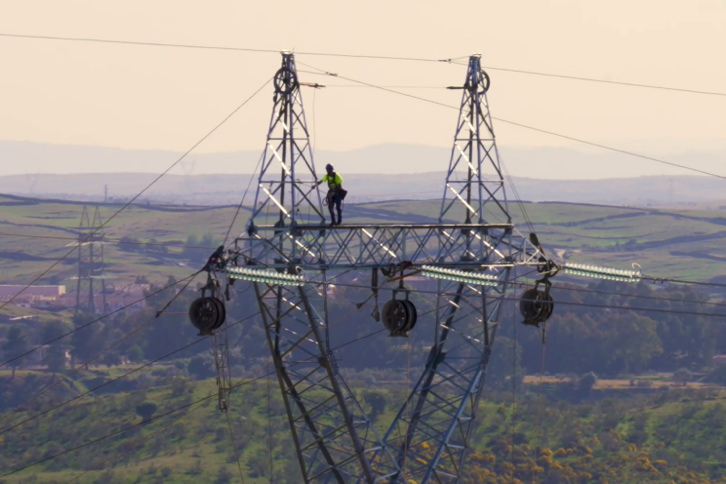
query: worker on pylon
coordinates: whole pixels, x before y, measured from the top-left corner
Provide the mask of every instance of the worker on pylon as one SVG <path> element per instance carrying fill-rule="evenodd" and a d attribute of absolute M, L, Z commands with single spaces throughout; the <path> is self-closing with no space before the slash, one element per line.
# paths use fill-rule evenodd
<path fill-rule="evenodd" d="M 211 270 L 224 268 L 226 261 L 224 253 L 225 245 L 220 245 L 210 257 L 205 265 L 202 269 L 202 271 L 211 271 Z"/>
<path fill-rule="evenodd" d="M 330 163 L 325 166 L 327 172 L 317 184 L 327 182 L 329 190 L 324 202 L 328 207 L 331 218 L 331 226 L 341 225 L 342 221 L 342 202 L 348 192 L 342 188 L 342 178 L 339 174 L 335 173 L 334 168 Z M 334 211 L 334 207 L 337 212 L 337 222 Z"/>

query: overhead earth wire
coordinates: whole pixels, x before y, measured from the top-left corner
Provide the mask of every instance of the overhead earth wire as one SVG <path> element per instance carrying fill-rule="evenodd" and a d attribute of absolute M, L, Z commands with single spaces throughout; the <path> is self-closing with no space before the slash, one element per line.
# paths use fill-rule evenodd
<path fill-rule="evenodd" d="M 655 162 L 717 178 L 726 180 L 726 175 L 722 175 L 681 164 L 664 160 L 654 157 L 637 153 L 627 150 L 613 147 L 599 143 L 551 131 L 493 116 L 494 120 L 522 128 L 553 136 L 583 144 Z M 323 71 L 320 75 L 332 76 L 361 84 L 365 86 L 381 90 L 413 99 L 459 111 L 458 107 L 412 94 L 402 92 L 389 88 L 344 76 L 337 73 L 332 73 Z"/>
<path fill-rule="evenodd" d="M 109 44 L 139 46 L 176 48 L 229 51 L 260 53 L 279 53 L 280 49 L 267 49 L 243 47 L 163 42 L 125 40 L 84 37 L 74 37 L 28 34 L 8 33 L 0 33 L 0 37 L 26 39 Z M 529 70 L 490 66 L 482 66 L 488 69 L 497 71 L 589 82 L 680 92 L 705 95 L 726 96 L 724 92 L 702 90 L 624 81 L 603 79 L 581 76 L 541 72 Z M 344 53 L 295 51 L 295 54 L 300 55 L 384 60 L 458 64 L 460 60 L 470 57 L 464 56 L 440 59 L 405 56 L 394 56 Z"/>

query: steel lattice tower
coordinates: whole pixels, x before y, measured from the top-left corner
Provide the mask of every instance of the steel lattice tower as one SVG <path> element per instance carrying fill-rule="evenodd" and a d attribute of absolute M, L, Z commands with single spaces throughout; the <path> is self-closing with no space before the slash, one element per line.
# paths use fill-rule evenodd
<path fill-rule="evenodd" d="M 474 224 L 478 227 L 459 229 L 462 233 L 457 243 L 443 246 L 447 259 L 467 270 L 482 271 L 492 278 L 483 285 L 440 278 L 438 283 L 437 309 L 435 319 L 438 329 L 422 373 L 385 437 L 386 445 L 397 450 L 402 476 L 394 482 L 457 482 L 461 474 L 461 469 L 484 380 L 487 364 L 493 347 L 503 296 L 509 284 L 513 262 L 529 260 L 536 250 L 527 250 L 526 241 L 514 235 L 505 195 L 504 186 L 486 94 L 489 87 L 489 77 L 481 70 L 479 54 L 470 57 L 454 140 L 439 217 L 440 224 L 454 217 L 461 217 L 466 225 Z"/>
<path fill-rule="evenodd" d="M 276 73 L 273 79 L 275 89 L 273 109 L 252 214 L 248 226 L 248 233 L 255 233 L 255 224 L 274 224 L 281 227 L 293 227 L 301 223 L 309 224 L 314 223 L 322 224 L 325 220 L 320 193 L 315 184 L 317 179 L 313 160 L 309 134 L 305 117 L 294 58 L 291 53 L 282 53 L 283 58 L 282 66 Z"/>
<path fill-rule="evenodd" d="M 103 225 L 98 206 L 95 209 L 92 221 L 85 205 L 82 210 L 81 219 L 78 230 L 78 266 L 75 313 L 85 312 L 91 314 L 107 310 L 104 272 L 105 266 L 103 250 L 105 235 L 100 229 Z M 95 283 L 100 282 L 100 290 L 102 301 L 102 307 L 97 309 Z"/>
<path fill-rule="evenodd" d="M 509 214 L 486 95 L 490 78 L 481 70 L 479 55 L 470 56 L 460 111 L 439 219 L 427 224 L 349 224 L 327 228 L 312 155 L 293 54 L 282 53 L 282 66 L 275 76 L 274 107 L 254 205 L 246 234 L 236 240 L 225 261 L 213 269 L 229 278 L 253 280 L 304 482 L 457 483 L 460 477 L 506 290 L 519 272 L 540 273 L 549 268 L 535 237 L 525 238 L 515 230 Z M 438 280 L 437 311 L 425 321 L 436 329 L 425 366 L 386 434 L 379 436 L 340 373 L 330 345 L 327 288 L 334 274 L 350 269 L 372 271 L 371 289 L 377 294 L 379 273 L 399 281 L 414 271 Z M 415 306 L 393 293 L 392 299 L 383 308 L 383 323 L 393 336 L 406 336 L 416 322 Z M 551 304 L 536 297 L 526 305 L 536 323 L 551 314 Z"/>
<path fill-rule="evenodd" d="M 313 255 L 308 242 L 302 240 L 302 227 L 316 226 L 313 233 L 324 237 L 322 202 L 316 175 L 293 54 L 282 53 L 282 65 L 274 77 L 275 92 L 274 104 L 253 212 L 247 227 L 249 248 L 264 250 L 264 254 L 246 256 L 242 263 L 276 265 L 278 271 L 294 275 L 302 270 L 303 258 L 314 256 L 316 268 L 306 273 L 323 284 L 288 285 L 271 282 L 255 282 L 255 289 L 266 331 L 268 345 L 274 362 L 302 473 L 306 482 L 373 482 L 375 475 L 368 461 L 369 453 L 381 450 L 381 443 L 356 399 L 341 377 L 329 346 L 326 304 L 326 269 L 320 266 L 321 258 Z"/>

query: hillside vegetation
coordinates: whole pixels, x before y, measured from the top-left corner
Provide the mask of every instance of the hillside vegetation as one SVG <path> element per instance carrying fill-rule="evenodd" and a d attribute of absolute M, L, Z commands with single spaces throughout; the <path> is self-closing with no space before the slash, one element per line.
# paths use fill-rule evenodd
<path fill-rule="evenodd" d="M 0 483 L 149 483 L 240 482 L 240 472 L 248 483 L 300 483 L 301 479 L 290 441 L 283 407 L 273 377 L 265 377 L 265 369 L 257 369 L 257 378 L 236 380 L 229 415 L 221 414 L 216 407 L 216 387 L 212 381 L 188 381 L 179 365 L 160 367 L 131 380 L 134 390 L 103 395 L 91 394 L 51 411 L 53 399 L 34 403 L 30 409 L 3 415 L 0 436 Z M 491 395 L 480 406 L 480 420 L 472 439 L 472 451 L 463 482 L 496 484 L 512 482 L 579 483 L 604 482 L 693 483 L 726 482 L 725 453 L 721 433 L 726 417 L 725 395 L 718 391 L 674 392 L 573 404 L 562 402 L 555 405 L 534 396 L 519 396 L 514 406 L 510 395 Z M 394 417 L 398 390 L 371 390 L 358 387 L 356 393 L 382 430 Z M 79 383 L 104 372 L 76 373 Z M 68 390 L 63 398 L 67 399 L 75 392 Z"/>
<path fill-rule="evenodd" d="M 185 316 L 202 280 L 193 280 L 187 290 L 176 294 L 225 236 L 241 231 L 247 214 L 243 211 L 232 224 L 236 207 L 133 206 L 116 215 L 119 205 L 101 205 L 100 214 L 106 220 L 104 254 L 109 287 L 147 280 L 143 306 L 113 311 L 105 315 L 73 314 L 72 308 L 52 307 L 30 310 L 8 304 L 0 313 L 0 480 L 9 483 L 238 482 L 240 469 L 246 482 L 301 482 L 274 373 L 269 378 L 268 351 L 250 283 L 239 281 L 231 290 L 227 323 L 231 347 L 230 363 L 236 386 L 229 421 L 215 409 L 216 389 L 208 339 L 199 337 Z M 505 309 L 490 366 L 465 481 L 474 483 L 527 482 L 720 482 L 726 474 L 721 436 L 726 370 L 712 367 L 712 356 L 726 353 L 726 331 L 722 287 L 658 282 L 621 283 L 597 281 L 587 284 L 559 275 L 553 279 L 554 312 L 545 332 L 519 325 L 517 287 Z M 718 283 L 724 281 L 719 250 L 725 221 L 717 212 L 660 210 L 551 203 L 522 205 L 547 251 L 559 259 L 622 267 L 640 264 L 644 273 L 658 277 Z M 338 365 L 381 430 L 388 425 L 425 360 L 431 341 L 433 303 L 418 281 L 408 282 L 422 320 L 406 339 L 389 337 L 371 316 L 372 302 L 357 306 L 368 298 L 367 275 L 352 273 L 340 279 L 329 300 L 331 345 L 338 349 Z M 72 292 L 78 270 L 75 245 L 82 203 L 1 197 L 0 246 L 3 283 L 24 284 L 39 276 L 38 284 L 67 284 Z M 359 223 L 432 222 L 439 210 L 438 202 L 400 201 L 346 206 L 345 220 Z M 605 380 L 627 382 L 617 389 Z"/>

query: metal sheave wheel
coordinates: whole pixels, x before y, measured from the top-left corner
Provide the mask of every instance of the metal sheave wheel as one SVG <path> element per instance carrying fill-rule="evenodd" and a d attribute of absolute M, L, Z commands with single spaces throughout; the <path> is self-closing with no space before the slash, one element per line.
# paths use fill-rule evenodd
<path fill-rule="evenodd" d="M 223 301 L 215 297 L 210 297 L 216 305 L 218 309 L 218 320 L 216 324 L 213 329 L 217 329 L 223 325 L 225 321 L 226 317 L 226 309 Z"/>
<path fill-rule="evenodd" d="M 536 326 L 545 321 L 552 315 L 554 303 L 552 297 L 547 293 L 534 288 L 526 291 L 522 296 L 520 303 L 520 311 L 524 319 L 523 324 Z"/>
<path fill-rule="evenodd" d="M 291 93 L 298 85 L 297 76 L 295 72 L 286 67 L 281 67 L 276 73 L 273 79 L 273 82 L 276 93 L 284 95 Z"/>
<path fill-rule="evenodd" d="M 407 300 L 397 300 L 393 299 L 385 303 L 381 313 L 384 326 L 390 331 L 392 336 L 403 336 L 415 326 L 417 319 L 417 311 L 413 303 Z"/>
<path fill-rule="evenodd" d="M 401 301 L 393 299 L 385 303 L 382 312 L 382 320 L 385 327 L 390 331 L 392 335 L 405 333 L 405 329 L 408 323 L 409 311 L 407 306 Z"/>
<path fill-rule="evenodd" d="M 200 331 L 200 335 L 211 334 L 213 330 L 221 325 L 220 321 L 224 322 L 224 317 L 220 309 L 220 305 L 214 300 L 217 298 L 206 297 L 202 297 L 193 301 L 189 309 L 189 317 L 193 325 Z"/>
<path fill-rule="evenodd" d="M 408 313 L 408 319 L 406 327 L 403 331 L 407 332 L 413 329 L 417 321 L 417 310 L 414 304 L 409 300 L 403 300 L 404 305 L 407 307 Z"/>

